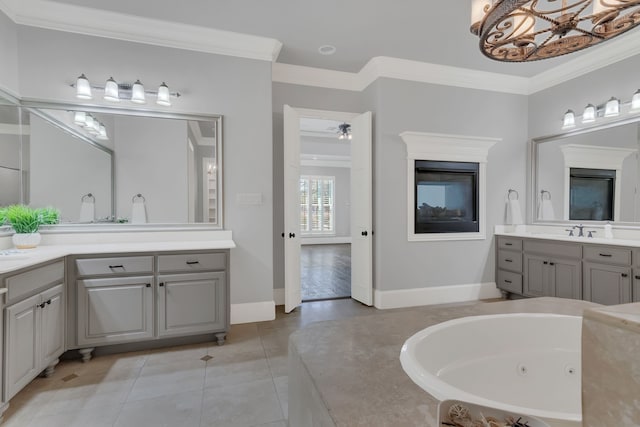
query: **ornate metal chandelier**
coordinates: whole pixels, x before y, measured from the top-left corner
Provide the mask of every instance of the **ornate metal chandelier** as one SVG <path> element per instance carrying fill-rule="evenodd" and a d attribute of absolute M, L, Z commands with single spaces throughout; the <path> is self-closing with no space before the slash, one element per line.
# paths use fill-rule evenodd
<path fill-rule="evenodd" d="M 578 51 L 610 39 L 632 29 L 640 23 L 640 0 L 472 0 L 471 32 L 480 37 L 480 50 L 488 57 L 495 60 L 509 62 L 524 62 L 551 58 Z"/>

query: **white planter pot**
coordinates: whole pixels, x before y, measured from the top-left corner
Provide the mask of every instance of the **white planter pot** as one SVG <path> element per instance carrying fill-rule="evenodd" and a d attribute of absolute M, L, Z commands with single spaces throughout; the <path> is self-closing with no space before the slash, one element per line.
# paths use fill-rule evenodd
<path fill-rule="evenodd" d="M 17 249 L 31 249 L 37 247 L 41 240 L 41 236 L 39 232 L 33 233 L 16 233 L 12 236 L 12 240 L 14 245 Z"/>

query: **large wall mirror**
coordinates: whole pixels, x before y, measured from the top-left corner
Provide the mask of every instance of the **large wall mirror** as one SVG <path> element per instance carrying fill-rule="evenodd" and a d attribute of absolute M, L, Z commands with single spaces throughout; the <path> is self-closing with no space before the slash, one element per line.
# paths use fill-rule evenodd
<path fill-rule="evenodd" d="M 595 127 L 533 140 L 532 147 L 532 190 L 533 222 L 587 222 L 591 221 L 604 222 L 609 221 L 623 224 L 636 225 L 640 222 L 640 196 L 638 192 L 640 164 L 639 156 L 640 144 L 638 119 L 628 119 L 612 122 Z"/>
<path fill-rule="evenodd" d="M 7 97 L 0 99 L 0 206 L 22 203 L 38 207 L 53 206 L 61 211 L 61 224 L 65 225 L 158 224 L 196 224 L 222 228 L 222 140 L 221 117 L 158 113 L 30 102 L 17 103 Z"/>

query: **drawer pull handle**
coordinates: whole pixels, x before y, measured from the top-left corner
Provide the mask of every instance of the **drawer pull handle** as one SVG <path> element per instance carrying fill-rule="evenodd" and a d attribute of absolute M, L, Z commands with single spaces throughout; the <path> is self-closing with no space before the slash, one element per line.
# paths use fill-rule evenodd
<path fill-rule="evenodd" d="M 109 268 L 112 269 L 120 268 L 124 269 L 124 266 L 122 265 L 109 265 Z"/>
<path fill-rule="evenodd" d="M 505 246 L 513 246 L 513 243 L 505 243 Z"/>
<path fill-rule="evenodd" d="M 510 280 L 504 280 L 505 283 L 511 284 L 514 283 Z"/>
<path fill-rule="evenodd" d="M 620 275 L 624 278 L 628 277 L 628 274 L 624 273 L 623 273 Z"/>
<path fill-rule="evenodd" d="M 600 253 L 599 256 L 604 257 L 612 257 L 612 254 L 606 254 Z"/>
<path fill-rule="evenodd" d="M 514 261 L 511 259 L 505 259 L 505 263 L 506 262 L 512 263 Z"/>
<path fill-rule="evenodd" d="M 194 265 L 199 264 L 199 261 L 186 261 L 186 264 L 189 265 Z"/>

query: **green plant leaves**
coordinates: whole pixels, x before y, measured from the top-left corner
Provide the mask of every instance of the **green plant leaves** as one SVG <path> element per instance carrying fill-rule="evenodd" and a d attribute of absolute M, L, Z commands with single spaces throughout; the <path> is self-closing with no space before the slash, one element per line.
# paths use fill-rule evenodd
<path fill-rule="evenodd" d="M 58 224 L 60 214 L 58 210 L 50 207 L 44 208 L 33 208 L 23 205 L 12 205 L 5 208 L 0 208 L 0 224 L 7 223 L 14 229 L 16 233 L 34 233 L 38 231 L 40 225 Z"/>

